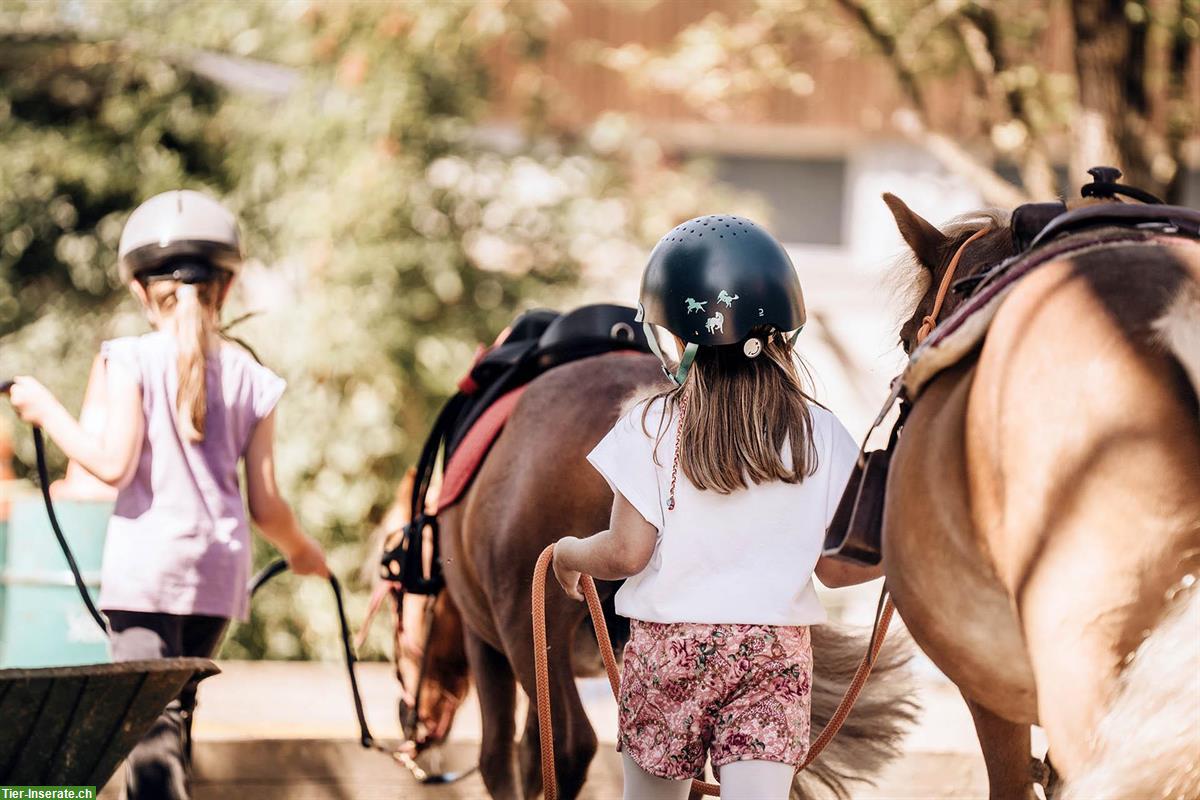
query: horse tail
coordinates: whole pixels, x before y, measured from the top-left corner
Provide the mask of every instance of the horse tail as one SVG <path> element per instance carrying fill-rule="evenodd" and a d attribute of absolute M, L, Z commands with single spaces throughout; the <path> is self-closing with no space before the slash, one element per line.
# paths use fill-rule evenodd
<path fill-rule="evenodd" d="M 1091 759 L 1065 789 L 1064 800 L 1121 800 L 1125 798 L 1146 798 L 1156 800 L 1183 800 L 1200 797 L 1200 726 L 1200 636 L 1200 588 L 1193 573 L 1177 585 L 1164 618 L 1129 658 L 1113 701 L 1096 730 Z"/>
<path fill-rule="evenodd" d="M 813 764 L 797 776 L 792 797 L 798 800 L 815 800 L 819 798 L 849 799 L 851 782 L 872 782 L 886 765 L 901 754 L 901 744 L 919 709 L 914 700 L 916 685 L 910 667 L 913 651 L 907 636 L 894 631 L 884 644 L 871 674 L 845 724 Z M 825 624 L 811 628 L 813 652 L 812 707 L 813 738 L 829 722 L 846 691 L 868 646 L 870 634 L 834 624 Z"/>

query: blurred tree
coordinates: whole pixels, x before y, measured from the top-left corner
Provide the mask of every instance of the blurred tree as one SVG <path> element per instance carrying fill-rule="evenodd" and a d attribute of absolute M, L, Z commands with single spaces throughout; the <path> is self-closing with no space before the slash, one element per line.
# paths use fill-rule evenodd
<path fill-rule="evenodd" d="M 116 310 L 121 297 L 112 265 L 124 215 L 142 198 L 172 186 L 197 186 L 221 193 L 232 184 L 217 144 L 220 138 L 213 116 L 219 101 L 216 87 L 162 58 L 133 58 L 130 48 L 118 42 L 95 42 L 64 34 L 0 29 L 0 256 L 0 335 L 5 341 L 6 368 L 37 369 L 51 383 L 71 386 L 77 401 L 82 394 L 79 380 L 60 382 L 68 370 L 84 376 L 100 334 L 100 323 Z"/>
<path fill-rule="evenodd" d="M 561 306 L 580 300 L 579 282 L 612 286 L 612 275 L 638 271 L 647 245 L 675 223 L 722 201 L 702 171 L 670 162 L 626 120 L 607 117 L 580 135 L 564 136 L 544 125 L 544 99 L 537 90 L 540 46 L 560 8 L 556 2 L 341 2 L 168 4 L 132 0 L 122 3 L 61 3 L 95 42 L 48 42 L 0 73 L 0 88 L 29 97 L 21 123 L 28 128 L 28 154 L 14 162 L 0 152 L 0 175 L 48 201 L 79 171 L 112 190 L 103 209 L 61 233 L 36 201 L 0 211 L 16 231 L 27 228 L 28 280 L 43 293 L 12 312 L 29 327 L 53 331 L 57 350 L 79 358 L 76 377 L 49 376 L 53 389 L 81 385 L 95 341 L 115 331 L 107 312 L 122 301 L 107 278 L 124 213 L 151 192 L 177 185 L 206 185 L 239 211 L 251 260 L 240 280 L 230 313 L 261 312 L 237 329 L 290 384 L 279 411 L 280 477 L 304 524 L 325 543 L 338 574 L 353 575 L 366 556 L 363 538 L 389 501 L 404 467 L 414 461 L 435 410 L 470 364 L 474 351 L 529 305 Z M 224 652 L 231 656 L 337 656 L 336 624 L 326 587 L 315 581 L 296 581 L 293 590 L 268 589 L 254 605 L 252 623 L 236 628 Z M 502 47 L 520 56 L 531 87 L 523 128 L 491 126 L 485 116 L 492 90 L 488 57 Z M 58 63 L 74 51 L 99 74 L 157 77 L 96 80 L 98 100 L 80 107 L 67 122 L 45 111 L 57 107 Z M 70 234 L 102 238 L 68 270 L 50 239 Z M 30 338 L 11 333 L 4 344 L 25 355 L 37 351 Z M 77 148 L 67 159 L 53 144 L 77 129 Z M 63 288 L 76 306 L 42 303 Z M 3 261 L 0 282 L 17 280 Z M 362 609 L 361 593 L 351 600 L 351 612 Z M 92 316 L 76 313 L 86 300 Z"/>
<path fill-rule="evenodd" d="M 887 65 L 907 108 L 892 120 L 894 126 L 923 144 L 948 167 L 972 179 L 991 202 L 1007 205 L 1059 194 L 1055 166 L 1069 158 L 1072 182 L 1096 164 L 1118 164 L 1128 180 L 1176 202 L 1183 196 L 1184 147 L 1200 127 L 1200 0 L 1075 0 L 1066 4 L 1041 0 L 758 0 L 710 15 L 681 31 L 666 52 L 647 52 L 634 46 L 609 48 L 600 60 L 662 90 L 675 90 L 703 114 L 720 114 L 747 94 L 777 89 L 804 97 L 813 91 L 813 79 L 802 68 L 833 46 L 873 55 Z M 968 75 L 972 89 L 953 114 L 937 113 L 930 97 Z M 1004 162 L 1017 165 L 1019 186 L 996 170 Z M 694 74 L 696 63 L 707 64 L 713 81 Z"/>

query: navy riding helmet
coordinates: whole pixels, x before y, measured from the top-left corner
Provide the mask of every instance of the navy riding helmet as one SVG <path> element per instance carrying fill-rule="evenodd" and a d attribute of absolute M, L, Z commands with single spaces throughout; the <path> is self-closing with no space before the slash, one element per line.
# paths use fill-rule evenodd
<path fill-rule="evenodd" d="M 741 345 L 746 356 L 754 359 L 761 351 L 764 343 L 750 332 L 763 325 L 782 332 L 798 331 L 805 323 L 806 315 L 802 289 L 789 255 L 778 241 L 755 223 L 743 217 L 709 215 L 683 222 L 662 238 L 653 251 L 643 276 L 637 319 L 644 325 L 649 343 L 664 364 L 666 373 L 676 383 L 682 385 L 699 346 Z M 686 343 L 678 368 L 673 375 L 659 347 L 651 325 L 662 326 Z"/>

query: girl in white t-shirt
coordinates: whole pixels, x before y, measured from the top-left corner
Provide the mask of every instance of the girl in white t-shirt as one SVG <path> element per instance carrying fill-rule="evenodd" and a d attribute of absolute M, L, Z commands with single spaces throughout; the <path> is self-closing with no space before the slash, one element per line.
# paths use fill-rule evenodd
<path fill-rule="evenodd" d="M 615 493 L 610 529 L 582 540 L 571 536 L 556 543 L 553 567 L 563 590 L 578 600 L 580 572 L 605 580 L 627 579 L 616 595 L 616 610 L 631 619 L 619 700 L 619 744 L 624 760 L 626 799 L 683 798 L 710 757 L 726 798 L 785 798 L 809 744 L 812 657 L 808 626 L 826 621 L 812 582 L 814 573 L 827 585 L 847 585 L 877 577 L 879 572 L 820 559 L 824 533 L 857 457 L 858 447 L 835 416 L 805 395 L 792 344 L 806 317 L 798 278 L 783 247 L 754 223 L 736 216 L 697 217 L 675 228 L 655 247 L 644 275 L 639 310 L 649 339 L 675 385 L 634 406 L 588 456 L 607 480 Z M 679 363 L 666 366 L 654 325 L 671 332 L 682 350 Z"/>

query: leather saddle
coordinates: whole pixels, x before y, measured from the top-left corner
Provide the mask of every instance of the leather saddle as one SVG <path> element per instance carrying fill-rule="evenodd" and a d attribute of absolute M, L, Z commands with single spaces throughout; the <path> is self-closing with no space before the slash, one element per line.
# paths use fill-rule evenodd
<path fill-rule="evenodd" d="M 651 352 L 633 307 L 595 303 L 562 314 L 546 309 L 531 310 L 518 317 L 489 349 L 482 350 L 467 375 L 459 382 L 459 390 L 442 408 L 423 447 L 418 463 L 410 503 L 410 520 L 398 542 L 392 542 L 381 558 L 381 576 L 402 586 L 408 593 L 436 595 L 444 584 L 438 547 L 437 513 L 428 511 L 427 497 L 437 466 L 448 464 L 475 425 L 501 399 L 555 367 L 592 356 L 621 351 Z"/>

